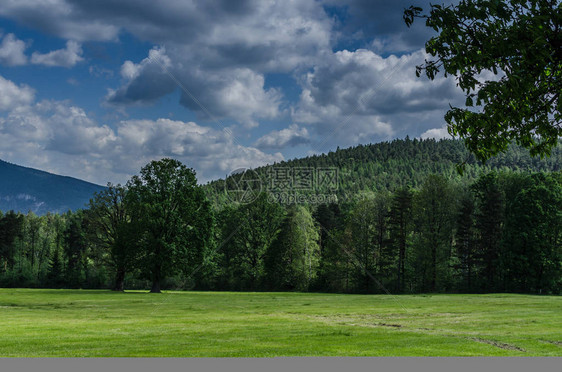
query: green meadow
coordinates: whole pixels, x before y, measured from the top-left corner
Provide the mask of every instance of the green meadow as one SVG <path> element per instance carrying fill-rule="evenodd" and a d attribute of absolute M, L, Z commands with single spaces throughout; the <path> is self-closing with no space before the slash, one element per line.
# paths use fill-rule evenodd
<path fill-rule="evenodd" d="M 99 290 L 0 289 L 0 357 L 266 357 L 289 356 L 562 356 L 562 297 L 503 294 L 477 295 L 402 295 L 398 296 L 294 293 L 172 292 L 153 294 L 132 291 L 123 293 Z"/>

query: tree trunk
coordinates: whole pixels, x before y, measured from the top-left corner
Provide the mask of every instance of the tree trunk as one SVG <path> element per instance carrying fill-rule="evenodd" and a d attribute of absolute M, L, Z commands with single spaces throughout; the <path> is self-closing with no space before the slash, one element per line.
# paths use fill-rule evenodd
<path fill-rule="evenodd" d="M 152 287 L 150 293 L 161 293 L 160 284 L 160 279 L 159 277 L 155 277 L 153 280 Z"/>
<path fill-rule="evenodd" d="M 119 267 L 116 274 L 114 287 L 113 290 L 116 291 L 124 291 L 124 289 L 125 269 L 121 267 Z"/>
<path fill-rule="evenodd" d="M 468 292 L 471 293 L 472 289 L 472 263 L 470 262 L 468 264 L 468 275 L 467 279 L 468 283 Z M 470 260 L 470 258 L 468 259 Z"/>
<path fill-rule="evenodd" d="M 436 290 L 436 286 L 437 266 L 437 254 L 436 250 L 437 250 L 436 244 L 434 241 L 431 252 L 432 252 L 432 269 L 431 288 L 431 292 L 435 292 Z"/>
<path fill-rule="evenodd" d="M 404 292 L 404 287 L 405 279 L 404 281 L 405 271 L 405 238 L 401 237 L 399 253 L 399 270 L 398 277 L 399 275 L 398 282 L 400 294 Z"/>
<path fill-rule="evenodd" d="M 150 293 L 161 293 L 160 283 L 161 279 L 162 268 L 161 264 L 155 264 L 152 268 L 152 287 Z"/>

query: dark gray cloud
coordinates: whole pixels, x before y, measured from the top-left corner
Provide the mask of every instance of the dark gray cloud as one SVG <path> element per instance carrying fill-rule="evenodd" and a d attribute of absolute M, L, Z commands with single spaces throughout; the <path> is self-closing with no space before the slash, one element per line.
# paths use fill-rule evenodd
<path fill-rule="evenodd" d="M 453 80 L 439 77 L 433 81 L 415 77 L 415 66 L 423 61 L 426 55 L 420 51 L 398 57 L 394 56 L 383 57 L 370 50 L 361 49 L 354 51 L 341 51 L 334 54 L 333 58 L 318 65 L 302 81 L 302 92 L 300 101 L 293 113 L 293 120 L 298 124 L 311 126 L 326 144 L 351 145 L 361 142 L 374 142 L 407 135 L 416 136 L 432 128 L 441 127 L 443 123 L 443 113 L 449 108 L 449 103 L 458 104 L 462 102 L 463 96 Z"/>
<path fill-rule="evenodd" d="M 246 66 L 250 63 L 266 64 L 282 54 L 287 59 L 294 59 L 296 53 L 302 57 L 309 53 L 311 48 L 324 48 L 328 45 L 332 22 L 322 10 L 320 4 L 313 0 L 303 0 L 290 2 L 249 0 L 241 1 L 219 0 L 200 0 L 192 1 L 170 0 L 161 1 L 143 0 L 100 1 L 77 0 L 53 0 L 48 3 L 33 1 L 11 2 L 0 7 L 0 15 L 14 19 L 26 25 L 64 38 L 81 41 L 92 40 L 116 40 L 120 30 L 126 30 L 142 40 L 167 46 L 171 45 L 197 47 L 190 52 L 194 54 L 202 54 L 229 62 L 238 61 Z"/>
<path fill-rule="evenodd" d="M 176 89 L 181 89 L 180 102 L 206 120 L 227 118 L 234 119 L 247 127 L 257 126 L 257 119 L 278 117 L 282 96 L 275 88 L 265 89 L 265 80 L 264 75 L 247 68 L 228 68 L 210 71 L 194 67 L 183 68 L 184 64 L 178 63 L 177 52 L 175 58 L 168 57 L 166 50 L 162 48 L 150 50 L 149 57 L 137 64 L 127 60 L 122 66 L 121 73 L 127 82 L 116 91 L 110 91 L 106 98 L 107 102 L 115 105 L 128 104 L 151 103 Z"/>
<path fill-rule="evenodd" d="M 177 84 L 169 75 L 165 73 L 166 69 L 171 68 L 171 64 L 170 60 L 166 55 L 164 49 L 154 49 L 149 52 L 149 57 L 138 64 L 128 61 L 123 64 L 121 70 L 121 75 L 128 82 L 116 90 L 110 91 L 106 98 L 108 103 L 116 105 L 151 104 L 161 97 L 172 92 L 177 88 Z"/>
<path fill-rule="evenodd" d="M 41 1 L 16 1 L 4 2 L 0 8 L 0 15 L 9 18 L 13 19 L 31 28 L 64 38 L 81 41 L 86 40 L 111 40 L 116 38 L 119 30 L 119 26 L 112 24 L 110 20 L 98 19 L 94 17 L 90 17 L 68 1 L 62 0 L 54 0 L 49 2 Z"/>
<path fill-rule="evenodd" d="M 17 19 L 24 23 L 33 21 L 35 26 L 63 37 L 92 40 L 117 38 L 119 30 L 126 30 L 140 39 L 160 44 L 168 61 L 166 67 L 172 78 L 150 59 L 126 62 L 136 67 L 136 74 L 125 79 L 123 85 L 109 92 L 107 102 L 114 105 L 148 104 L 175 90 L 174 78 L 190 91 L 206 109 L 183 92 L 180 103 L 199 114 L 202 119 L 209 119 L 206 110 L 218 118 L 232 118 L 250 127 L 257 125 L 260 119 L 273 119 L 282 113 L 279 107 L 283 99 L 282 92 L 264 88 L 265 75 L 271 72 L 300 75 L 314 66 L 322 66 L 316 70 L 310 85 L 316 103 L 337 102 L 345 106 L 355 106 L 357 98 L 345 84 L 354 85 L 357 91 L 369 89 L 363 85 L 374 82 L 362 77 L 369 74 L 369 66 L 358 63 L 323 65 L 327 61 L 334 61 L 331 48 L 338 37 L 344 39 L 360 31 L 372 50 L 403 50 L 419 48 L 428 35 L 423 28 L 408 31 L 402 20 L 403 9 L 410 5 L 425 5 L 425 1 L 415 0 L 384 1 L 348 0 L 343 2 L 304 0 L 288 2 L 280 1 L 233 1 L 222 0 L 190 1 L 169 0 L 157 2 L 145 0 L 99 1 L 73 0 L 54 0 L 49 7 L 28 2 L 12 3 L 1 9 L 0 13 Z M 374 112 L 387 113 L 403 110 L 424 110 L 441 104 L 442 95 L 433 102 L 425 100 L 423 104 L 404 101 L 397 90 L 390 90 L 362 103 Z M 341 35 L 334 28 L 334 22 L 321 6 L 337 6 L 348 15 Z M 333 97 L 339 93 L 327 85 L 333 81 L 329 76 L 346 75 L 337 87 L 342 97 Z M 90 35 L 89 30 L 99 29 L 95 36 Z M 349 107 L 341 107 L 342 112 L 349 111 Z M 443 94 L 450 94 L 444 86 Z"/>
<path fill-rule="evenodd" d="M 194 94 L 213 116 L 220 118 L 231 118 L 248 127 L 256 126 L 260 119 L 272 119 L 281 114 L 279 107 L 283 99 L 281 90 L 265 88 L 265 75 L 271 72 L 297 74 L 310 68 L 313 64 L 331 54 L 333 20 L 323 11 L 321 4 L 314 0 L 286 1 L 244 1 L 240 2 L 199 0 L 190 2 L 171 0 L 157 2 L 124 0 L 117 2 L 106 0 L 95 1 L 53 0 L 49 6 L 35 6 L 34 2 L 14 2 L 0 9 L 0 14 L 62 37 L 80 41 L 117 39 L 121 30 L 125 30 L 140 39 L 158 44 L 169 60 L 167 68 L 173 79 L 148 59 L 128 62 L 137 66 L 137 74 L 124 79 L 123 85 L 112 90 L 107 97 L 107 102 L 114 105 L 149 104 L 174 90 L 174 78 Z M 183 94 L 180 103 L 199 114 L 201 118 L 209 119 L 207 113 L 187 95 Z"/>
<path fill-rule="evenodd" d="M 343 34 L 350 38 L 362 38 L 379 52 L 389 53 L 402 52 L 410 52 L 422 48 L 425 42 L 435 34 L 433 30 L 425 26 L 425 22 L 421 20 L 416 20 L 411 28 L 406 27 L 403 18 L 403 11 L 411 6 L 419 6 L 425 10 L 429 9 L 429 0 L 324 0 L 324 4 L 338 8 L 346 15 L 345 23 L 340 24 Z M 457 2 L 457 0 L 441 0 L 439 4 L 449 4 Z"/>

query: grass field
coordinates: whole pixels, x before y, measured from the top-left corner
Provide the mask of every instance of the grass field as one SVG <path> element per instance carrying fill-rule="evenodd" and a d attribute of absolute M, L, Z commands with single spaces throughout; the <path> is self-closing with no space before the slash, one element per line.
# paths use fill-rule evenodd
<path fill-rule="evenodd" d="M 494 294 L 490 295 L 406 295 L 399 296 L 281 293 L 175 292 L 152 294 L 142 292 L 115 293 L 110 291 L 70 290 L 0 289 L 0 357 L 115 357 L 140 356 L 186 357 L 363 356 L 562 356 L 562 297 Z"/>

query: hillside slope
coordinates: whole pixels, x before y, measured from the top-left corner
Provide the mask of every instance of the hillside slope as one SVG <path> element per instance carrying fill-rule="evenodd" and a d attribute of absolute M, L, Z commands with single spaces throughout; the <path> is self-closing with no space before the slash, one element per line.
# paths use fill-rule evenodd
<path fill-rule="evenodd" d="M 70 177 L 61 176 L 30 168 L 23 167 L 0 160 L 0 210 L 4 212 L 12 210 L 24 213 L 31 211 L 40 215 L 50 212 L 59 213 L 82 208 L 87 203 L 94 193 L 103 189 L 101 186 Z"/>
<path fill-rule="evenodd" d="M 362 191 L 393 191 L 402 187 L 418 188 L 429 174 L 439 174 L 466 184 L 470 183 L 483 172 L 494 171 L 560 171 L 562 167 L 562 144 L 553 150 L 551 157 L 542 159 L 530 156 L 527 150 L 514 145 L 505 153 L 492 158 L 485 164 L 476 161 L 474 157 L 465 147 L 462 141 L 449 139 L 437 141 L 433 139 L 423 140 L 405 138 L 405 139 L 357 146 L 303 158 L 290 160 L 255 169 L 261 180 L 264 189 L 276 181 L 279 175 L 276 170 L 286 168 L 292 169 L 307 168 L 315 170 L 330 168 L 337 170 L 337 188 L 334 192 L 340 200 L 347 199 Z M 223 179 L 207 183 L 206 188 L 209 196 L 219 206 L 230 202 L 225 190 L 229 188 Z M 323 192 L 314 188 L 307 190 L 290 190 L 300 194 L 306 194 Z M 466 162 L 465 173 L 461 177 L 457 171 L 457 165 Z M 234 184 L 236 176 L 227 178 L 228 185 Z"/>

